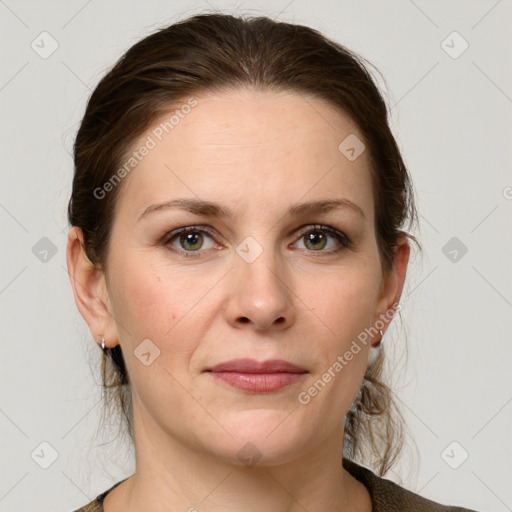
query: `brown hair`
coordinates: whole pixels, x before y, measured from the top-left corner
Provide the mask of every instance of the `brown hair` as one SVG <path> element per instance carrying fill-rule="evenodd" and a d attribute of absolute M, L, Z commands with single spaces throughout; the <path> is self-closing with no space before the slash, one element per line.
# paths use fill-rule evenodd
<path fill-rule="evenodd" d="M 408 218 L 411 224 L 417 220 L 411 181 L 388 123 L 388 109 L 375 83 L 360 56 L 309 27 L 274 21 L 265 17 L 239 17 L 221 14 L 200 14 L 166 27 L 142 39 L 129 49 L 99 83 L 90 98 L 74 144 L 75 174 L 68 209 L 69 223 L 82 229 L 86 254 L 97 269 L 107 272 L 108 249 L 116 202 L 122 183 L 100 199 L 94 192 L 113 176 L 135 142 L 154 121 L 193 94 L 247 86 L 270 91 L 290 91 L 307 94 L 327 101 L 351 118 L 358 126 L 370 157 L 375 214 L 376 237 L 384 276 L 392 270 L 394 249 L 402 234 L 419 244 L 413 236 L 402 230 Z M 382 476 L 392 466 L 402 446 L 402 419 L 389 388 L 383 381 L 384 350 L 368 368 L 359 393 L 346 418 L 344 455 L 370 465 Z M 119 407 L 126 420 L 131 441 L 133 434 L 130 383 L 119 344 L 104 355 L 102 372 L 106 407 Z"/>

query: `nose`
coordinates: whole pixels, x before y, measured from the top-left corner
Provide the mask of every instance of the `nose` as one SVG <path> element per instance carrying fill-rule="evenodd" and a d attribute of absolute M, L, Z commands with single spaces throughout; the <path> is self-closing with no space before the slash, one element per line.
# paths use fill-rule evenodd
<path fill-rule="evenodd" d="M 239 328 L 244 324 L 252 324 L 256 330 L 264 331 L 270 329 L 285 330 L 293 324 L 295 314 L 292 300 L 293 296 L 292 288 L 283 265 L 279 265 L 277 260 L 270 250 L 264 250 L 256 260 L 250 263 L 235 255 L 234 269 L 230 274 L 230 291 L 226 310 L 228 321 L 233 327 Z"/>

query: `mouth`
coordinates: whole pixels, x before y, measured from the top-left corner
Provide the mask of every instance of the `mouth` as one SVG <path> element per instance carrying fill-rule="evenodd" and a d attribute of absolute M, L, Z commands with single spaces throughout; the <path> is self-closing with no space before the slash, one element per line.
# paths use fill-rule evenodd
<path fill-rule="evenodd" d="M 267 393 L 277 391 L 300 381 L 308 372 L 307 370 L 284 360 L 270 360 L 261 362 L 251 359 L 237 359 L 218 364 L 205 370 L 205 373 L 210 374 L 216 381 L 244 391 L 255 393 Z"/>

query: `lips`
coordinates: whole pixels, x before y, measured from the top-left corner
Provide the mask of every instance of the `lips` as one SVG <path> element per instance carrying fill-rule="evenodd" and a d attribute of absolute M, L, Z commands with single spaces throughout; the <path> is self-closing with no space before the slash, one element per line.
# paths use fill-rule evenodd
<path fill-rule="evenodd" d="M 233 388 L 251 393 L 268 393 L 275 392 L 289 386 L 298 383 L 308 371 L 285 360 L 269 360 L 261 362 L 251 359 L 236 359 L 218 364 L 205 370 L 206 373 L 211 375 L 216 381 Z"/>
<path fill-rule="evenodd" d="M 304 369 L 287 361 L 279 359 L 270 360 L 259 362 L 253 359 L 236 359 L 221 363 L 209 368 L 204 371 L 217 372 L 226 372 L 249 373 L 258 374 L 281 373 L 307 373 L 307 370 Z"/>

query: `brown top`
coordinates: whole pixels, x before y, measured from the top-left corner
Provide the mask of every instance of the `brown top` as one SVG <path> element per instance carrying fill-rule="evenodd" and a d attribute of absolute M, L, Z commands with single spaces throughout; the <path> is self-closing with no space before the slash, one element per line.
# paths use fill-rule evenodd
<path fill-rule="evenodd" d="M 401 511 L 414 512 L 477 512 L 466 508 L 445 506 L 428 500 L 401 487 L 391 481 L 378 476 L 368 469 L 358 465 L 347 459 L 343 459 L 343 467 L 355 478 L 365 485 L 369 492 L 372 504 L 372 512 L 397 512 Z M 103 507 L 103 502 L 107 494 L 126 479 L 123 479 L 101 494 L 92 502 L 73 512 L 104 512 Z"/>

